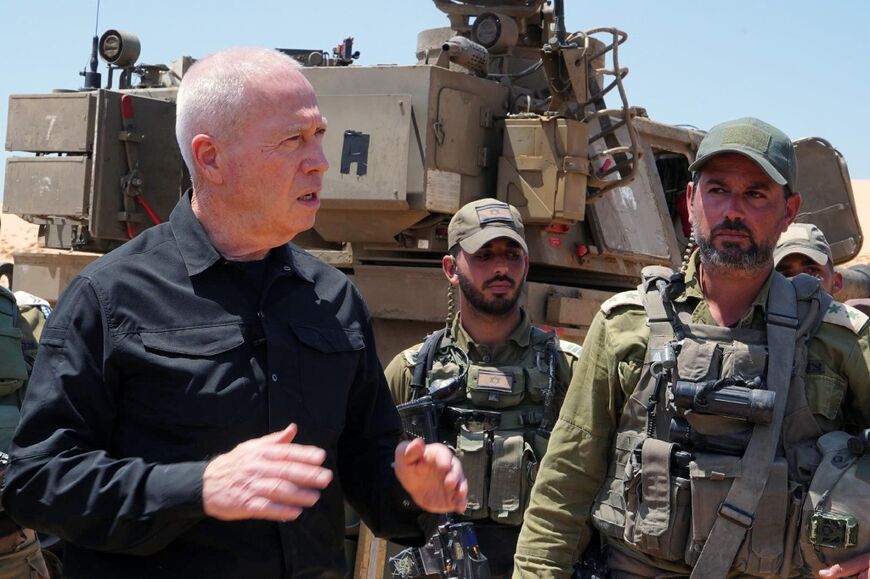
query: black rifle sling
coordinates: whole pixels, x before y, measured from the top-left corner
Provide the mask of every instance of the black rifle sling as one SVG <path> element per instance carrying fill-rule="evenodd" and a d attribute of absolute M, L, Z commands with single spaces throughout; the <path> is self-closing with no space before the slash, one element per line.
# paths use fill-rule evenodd
<path fill-rule="evenodd" d="M 417 356 L 417 363 L 414 368 L 411 384 L 413 395 L 416 399 L 418 393 L 425 391 L 427 374 L 431 369 L 434 363 L 435 356 L 439 350 L 441 341 L 447 332 L 447 328 L 443 328 L 427 336 Z"/>

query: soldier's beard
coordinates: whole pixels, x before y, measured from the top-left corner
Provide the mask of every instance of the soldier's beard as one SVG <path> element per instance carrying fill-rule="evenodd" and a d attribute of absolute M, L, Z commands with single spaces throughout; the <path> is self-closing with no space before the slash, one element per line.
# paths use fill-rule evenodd
<path fill-rule="evenodd" d="M 520 289 L 516 281 L 506 276 L 499 276 L 486 281 L 484 284 L 494 281 L 502 281 L 507 280 L 513 283 L 513 293 L 503 296 L 499 296 L 489 299 L 480 291 L 476 289 L 472 283 L 458 268 L 456 272 L 459 279 L 460 289 L 466 302 L 479 312 L 494 316 L 503 316 L 513 311 L 520 297 Z"/>
<path fill-rule="evenodd" d="M 704 237 L 694 227 L 693 239 L 699 249 L 701 263 L 709 267 L 737 270 L 753 270 L 770 266 L 773 258 L 774 243 L 759 244 L 753 238 L 750 230 L 739 220 L 733 220 L 727 219 L 712 229 L 710 237 Z M 712 238 L 721 230 L 741 231 L 749 234 L 749 249 L 743 249 L 739 243 L 729 242 L 723 242 L 719 248 L 715 246 Z"/>

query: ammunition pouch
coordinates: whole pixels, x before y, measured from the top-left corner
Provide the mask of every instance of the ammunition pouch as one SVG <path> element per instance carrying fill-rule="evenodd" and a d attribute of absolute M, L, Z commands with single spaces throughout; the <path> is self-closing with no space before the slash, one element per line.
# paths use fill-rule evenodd
<path fill-rule="evenodd" d="M 741 476 L 744 466 L 740 458 L 713 454 L 697 453 L 690 465 L 691 509 L 691 530 L 685 553 L 685 562 L 694 567 L 709 536 L 717 517 L 721 515 L 749 529 L 734 561 L 733 568 L 742 573 L 758 576 L 778 575 L 783 565 L 785 555 L 788 550 L 784 542 L 788 528 L 799 524 L 795 517 L 789 518 L 791 499 L 788 478 L 788 464 L 784 458 L 777 458 L 770 468 L 770 474 L 754 515 L 749 516 L 727 504 L 726 499 L 733 482 Z"/>
<path fill-rule="evenodd" d="M 677 561 L 683 558 L 688 530 L 690 502 L 689 497 L 689 480 L 672 474 L 671 464 L 674 453 L 674 444 L 651 438 L 646 438 L 640 450 L 641 460 L 631 459 L 626 466 L 625 517 L 624 540 L 639 550 L 652 556 L 669 561 Z"/>
<path fill-rule="evenodd" d="M 537 471 L 538 460 L 532 448 L 522 432 L 500 430 L 496 431 L 472 432 L 463 429 L 457 434 L 456 455 L 461 461 L 468 485 L 468 504 L 464 517 L 474 520 L 489 518 L 498 523 L 515 526 L 520 525 Z"/>
<path fill-rule="evenodd" d="M 803 517 L 804 523 L 801 527 L 799 544 L 804 565 L 815 574 L 821 569 L 870 551 L 870 466 L 870 454 L 866 453 L 865 445 L 861 444 L 856 448 L 854 443 L 859 438 L 840 431 L 824 434 L 817 442 L 817 446 L 822 455 L 822 460 L 810 484 L 808 493 L 803 506 Z"/>

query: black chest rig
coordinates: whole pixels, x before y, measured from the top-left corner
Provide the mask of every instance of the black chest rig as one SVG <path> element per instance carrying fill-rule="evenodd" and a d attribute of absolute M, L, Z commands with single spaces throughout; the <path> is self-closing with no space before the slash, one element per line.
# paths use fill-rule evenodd
<path fill-rule="evenodd" d="M 559 387 L 557 374 L 558 352 L 555 336 L 532 327 L 529 345 L 510 363 L 471 362 L 468 356 L 443 329 L 429 336 L 419 351 L 411 385 L 416 396 L 427 394 L 439 402 L 438 438 L 453 447 L 462 464 L 469 484 L 468 502 L 465 517 L 473 520 L 488 518 L 501 524 L 520 525 L 539 462 L 546 448 L 546 442 L 559 410 L 555 403 L 555 394 Z"/>
<path fill-rule="evenodd" d="M 820 323 L 831 297 L 819 292 L 817 280 L 804 275 L 790 281 L 775 273 L 771 283 L 764 331 L 692 323 L 691 314 L 672 300 L 682 292 L 681 277 L 664 268 L 644 268 L 644 281 L 638 289 L 649 319 L 650 336 L 642 374 L 620 417 L 609 473 L 593 507 L 593 523 L 602 533 L 631 549 L 667 563 L 659 566 L 677 569 L 694 568 L 693 577 L 724 577 L 730 568 L 754 576 L 790 575 L 803 491 L 820 460 L 814 442 L 822 434 L 807 404 L 804 381 L 808 340 Z"/>

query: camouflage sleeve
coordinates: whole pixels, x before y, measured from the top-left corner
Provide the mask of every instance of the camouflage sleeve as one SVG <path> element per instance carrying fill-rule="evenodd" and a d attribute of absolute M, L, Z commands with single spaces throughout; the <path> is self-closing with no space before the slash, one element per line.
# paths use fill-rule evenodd
<path fill-rule="evenodd" d="M 575 368 L 560 415 L 552 434 L 535 483 L 518 542 L 515 558 L 514 578 L 567 578 L 571 576 L 573 566 L 588 543 L 590 536 L 589 516 L 592 504 L 607 471 L 611 441 L 624 400 L 624 394 L 632 391 L 640 374 L 648 331 L 644 333 L 645 319 L 642 309 L 626 310 L 622 308 L 613 315 L 598 314 L 592 324 L 584 342 L 582 354 Z"/>
<path fill-rule="evenodd" d="M 396 355 L 384 371 L 391 395 L 396 405 L 411 400 L 411 389 L 410 385 L 413 377 L 413 368 L 416 361 L 416 354 L 419 349 L 419 345 L 408 349 Z"/>

